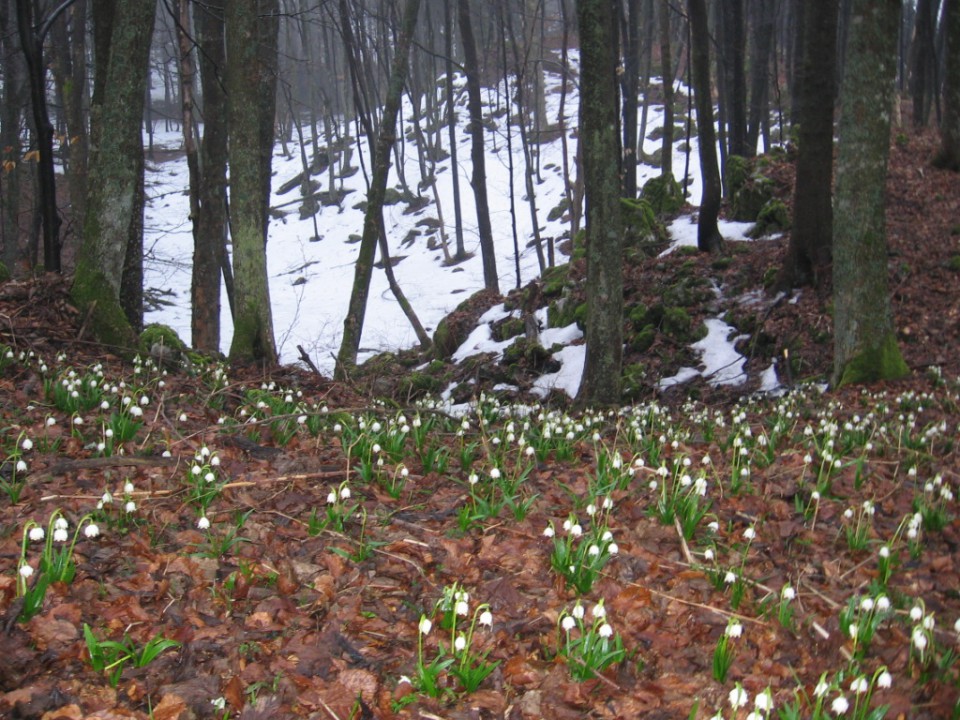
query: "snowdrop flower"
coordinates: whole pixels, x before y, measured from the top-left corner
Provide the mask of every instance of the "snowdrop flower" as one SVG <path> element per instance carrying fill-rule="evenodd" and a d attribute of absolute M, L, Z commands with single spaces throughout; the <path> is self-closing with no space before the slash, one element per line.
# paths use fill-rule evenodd
<path fill-rule="evenodd" d="M 44 528 L 37 526 L 30 528 L 28 535 L 30 541 L 37 542 L 42 541 L 45 536 Z"/>
<path fill-rule="evenodd" d="M 607 623 L 603 623 L 598 630 L 598 633 L 601 638 L 610 638 L 613 634 L 613 630 L 611 626 Z"/>
<path fill-rule="evenodd" d="M 602 598 L 593 608 L 591 612 L 593 617 L 598 619 L 606 617 L 606 611 L 603 604 Z"/>
<path fill-rule="evenodd" d="M 916 649 L 922 653 L 927 646 L 928 642 L 926 635 L 921 627 L 914 627 L 911 638 L 912 642 Z"/>
<path fill-rule="evenodd" d="M 345 487 L 341 488 L 339 492 L 339 496 L 341 500 L 345 500 L 351 498 L 351 493 L 350 488 L 345 486 Z"/>
<path fill-rule="evenodd" d="M 197 524 L 197 528 L 201 530 L 208 530 L 210 527 L 210 522 L 207 516 L 203 515 L 198 519 Z"/>
<path fill-rule="evenodd" d="M 124 507 L 125 512 L 129 513 L 133 513 L 137 508 L 137 506 L 135 502 L 131 500 L 126 503 Z"/>
<path fill-rule="evenodd" d="M 574 607 L 571 613 L 574 618 L 578 619 L 582 619 L 584 616 L 584 609 L 583 605 L 578 602 Z"/>
<path fill-rule="evenodd" d="M 749 700 L 749 695 L 738 682 L 736 687 L 730 691 L 728 698 L 731 706 L 734 710 L 745 707 Z"/>
<path fill-rule="evenodd" d="M 456 652 L 461 652 L 465 649 L 466 645 L 466 638 L 461 632 L 456 638 L 454 644 L 454 648 Z"/>
<path fill-rule="evenodd" d="M 19 473 L 23 473 L 27 471 L 28 467 L 27 463 L 23 459 L 19 459 L 16 464 L 16 471 Z"/>
<path fill-rule="evenodd" d="M 100 499 L 103 504 L 112 504 L 113 498 L 109 491 L 105 491 Z"/>
<path fill-rule="evenodd" d="M 819 681 L 814 690 L 814 695 L 817 697 L 822 697 L 829 691 L 829 686 L 822 677 Z"/>
<path fill-rule="evenodd" d="M 607 510 L 612 509 L 614 504 L 612 499 L 608 496 L 603 499 L 602 507 Z"/>
<path fill-rule="evenodd" d="M 21 448 L 25 451 L 30 451 L 33 447 L 33 441 L 29 438 L 24 438 L 21 444 Z"/>
<path fill-rule="evenodd" d="M 592 557 L 598 556 L 600 553 L 600 547 L 595 544 L 591 544 L 588 549 L 588 555 Z"/>
<path fill-rule="evenodd" d="M 479 478 L 477 474 L 473 472 L 471 472 L 468 477 L 468 481 L 471 486 L 477 484 L 479 480 Z"/>
<path fill-rule="evenodd" d="M 874 600 L 869 597 L 864 597 L 861 601 L 860 606 L 865 612 L 869 612 L 873 610 L 875 606 Z"/>
<path fill-rule="evenodd" d="M 743 629 L 742 624 L 734 622 L 728 625 L 725 629 L 725 633 L 728 637 L 736 639 L 741 637 Z"/>
<path fill-rule="evenodd" d="M 455 605 L 454 609 L 456 614 L 460 616 L 464 616 L 468 615 L 469 611 L 469 607 L 467 602 L 463 600 L 459 600 Z"/>
<path fill-rule="evenodd" d="M 713 521 L 708 524 L 708 529 L 713 532 L 715 533 L 719 531 L 719 522 L 717 521 Z"/>
<path fill-rule="evenodd" d="M 573 616 L 565 615 L 561 622 L 561 626 L 565 632 L 569 632 L 574 629 L 576 625 L 576 621 Z"/>
<path fill-rule="evenodd" d="M 576 537 L 580 537 L 583 531 L 581 525 L 577 524 L 573 524 L 570 528 L 569 532 L 572 536 Z"/>
<path fill-rule="evenodd" d="M 212 483 L 215 479 L 215 475 L 211 472 L 207 472 L 204 476 L 204 480 L 208 483 Z"/>
<path fill-rule="evenodd" d="M 869 684 L 865 676 L 860 676 L 852 681 L 850 685 L 850 690 L 856 694 L 864 694 L 869 688 Z"/>
<path fill-rule="evenodd" d="M 858 627 L 856 623 L 851 623 L 848 629 L 848 633 L 851 639 L 856 640 L 858 633 Z"/>
<path fill-rule="evenodd" d="M 21 565 L 18 571 L 22 579 L 26 579 L 30 578 L 34 573 L 33 567 L 25 563 Z"/>
<path fill-rule="evenodd" d="M 98 537 L 100 535 L 100 531 L 98 525 L 94 523 L 88 523 L 84 528 L 84 534 L 86 538 L 91 539 Z"/>
<path fill-rule="evenodd" d="M 597 511 L 597 508 L 595 504 L 591 503 L 586 508 L 586 513 L 591 517 L 595 515 Z"/>
<path fill-rule="evenodd" d="M 724 582 L 727 584 L 732 584 L 736 582 L 737 578 L 733 571 L 727 571 L 724 578 Z"/>
<path fill-rule="evenodd" d="M 478 619 L 478 623 L 482 626 L 492 627 L 493 618 L 492 613 L 488 610 L 484 610 L 480 615 Z"/>
<path fill-rule="evenodd" d="M 609 530 L 605 530 L 601 536 L 601 541 L 606 542 L 610 542 L 613 538 L 613 533 Z"/>
<path fill-rule="evenodd" d="M 794 600 L 796 596 L 796 593 L 793 587 L 787 584 L 783 589 L 782 596 L 785 600 L 790 601 Z"/>
<path fill-rule="evenodd" d="M 555 531 L 552 525 L 548 525 L 543 531 L 543 536 L 549 538 L 553 538 L 555 535 Z"/>
<path fill-rule="evenodd" d="M 755 529 L 751 526 L 745 529 L 743 534 L 745 539 L 750 540 L 755 539 L 756 535 Z"/>
<path fill-rule="evenodd" d="M 918 605 L 916 605 L 911 608 L 910 613 L 910 619 L 915 622 L 919 622 L 923 616 L 923 609 Z"/>
<path fill-rule="evenodd" d="M 921 624 L 924 629 L 930 631 L 934 630 L 935 624 L 935 619 L 932 613 L 924 617 Z"/>
<path fill-rule="evenodd" d="M 210 458 L 210 465 L 215 467 L 220 465 L 220 459 L 218 456 L 214 456 Z"/>
<path fill-rule="evenodd" d="M 888 671 L 884 670 L 877 678 L 877 686 L 882 689 L 889 689 L 892 685 L 892 676 Z"/>
<path fill-rule="evenodd" d="M 53 535 L 53 541 L 60 543 L 66 543 L 69 537 L 67 530 L 63 528 L 55 528 Z"/>
<path fill-rule="evenodd" d="M 124 493 L 129 494 L 133 493 L 135 489 L 134 484 L 129 480 L 124 484 L 123 491 Z"/>
<path fill-rule="evenodd" d="M 335 492 L 331 491 L 327 496 L 326 500 L 328 504 L 335 504 L 337 501 L 337 495 Z"/>
<path fill-rule="evenodd" d="M 611 555 L 617 555 L 619 551 L 619 546 L 615 543 L 610 543 L 606 551 Z"/>
<path fill-rule="evenodd" d="M 431 620 L 425 617 L 422 617 L 419 623 L 418 628 L 421 635 L 425 635 L 429 634 L 432 628 L 432 624 Z"/>
<path fill-rule="evenodd" d="M 831 702 L 831 710 L 834 714 L 841 715 L 845 714 L 849 708 L 849 704 L 847 700 L 843 695 L 839 695 Z"/>
<path fill-rule="evenodd" d="M 62 517 L 58 517 L 54 522 L 54 526 L 55 530 L 68 530 L 69 525 L 66 519 Z"/>
<path fill-rule="evenodd" d="M 958 618 L 954 625 L 954 629 L 957 634 L 960 635 L 960 618 Z"/>
<path fill-rule="evenodd" d="M 179 415 L 178 420 L 181 422 L 186 422 L 188 419 L 188 415 L 184 412 L 183 412 Z"/>
<path fill-rule="evenodd" d="M 714 557 L 715 557 L 713 549 L 709 548 L 704 551 L 704 559 L 707 561 L 713 561 Z"/>

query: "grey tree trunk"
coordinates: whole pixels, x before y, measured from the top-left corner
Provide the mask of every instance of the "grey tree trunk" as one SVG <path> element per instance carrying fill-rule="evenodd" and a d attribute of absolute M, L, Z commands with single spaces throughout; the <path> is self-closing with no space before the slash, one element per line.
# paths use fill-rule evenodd
<path fill-rule="evenodd" d="M 235 302 L 234 333 L 229 355 L 231 361 L 255 361 L 270 365 L 277 363 L 268 280 L 265 242 L 268 220 L 263 194 L 263 178 L 261 164 L 263 133 L 260 94 L 266 71 L 258 45 L 261 38 L 258 0 L 233 0 L 225 5 L 225 23 L 227 58 L 227 103 L 228 107 L 231 222 Z"/>
<path fill-rule="evenodd" d="M 836 36 L 839 6 L 836 0 L 810 0 L 807 9 L 809 15 L 805 27 L 799 72 L 800 91 L 798 97 L 799 145 L 794 196 L 794 217 L 787 257 L 777 284 L 783 289 L 808 285 L 829 287 L 833 232 L 832 198 Z"/>
<path fill-rule="evenodd" d="M 125 313 L 121 300 L 124 272 L 137 274 L 143 258 L 127 257 L 132 235 L 142 230 L 142 190 L 143 150 L 140 132 L 146 90 L 148 57 L 155 15 L 155 3 L 148 0 L 117 0 L 110 18 L 98 17 L 109 22 L 109 29 L 101 27 L 98 47 L 102 53 L 108 48 L 107 54 L 100 58 L 93 114 L 96 120 L 92 136 L 88 194 L 82 246 L 79 252 L 72 293 L 74 299 L 82 309 L 92 311 L 92 329 L 95 336 L 103 343 L 129 347 L 134 343 L 133 323 Z"/>
<path fill-rule="evenodd" d="M 396 127 L 408 66 L 408 56 L 421 0 L 407 0 L 397 44 L 373 159 L 372 176 L 368 193 L 362 237 L 355 267 L 355 276 L 335 372 L 336 378 L 345 379 L 356 365 L 362 333 L 377 243 L 381 233 L 381 224 L 380 220 L 390 166 L 390 156 L 395 139 Z"/>
<path fill-rule="evenodd" d="M 700 161 L 703 189 L 698 220 L 698 250 L 705 252 L 713 252 L 719 249 L 722 241 L 717 222 L 722 196 L 722 187 L 717 155 L 717 148 L 710 77 L 709 47 L 710 43 L 705 0 L 688 0 L 689 21 L 691 30 L 692 64 L 692 82 L 695 97 Z"/>
<path fill-rule="evenodd" d="M 3 245 L 2 261 L 11 275 L 16 276 L 21 255 L 19 243 L 20 187 L 28 166 L 20 162 L 21 148 L 20 124 L 22 116 L 22 109 L 27 98 L 26 74 L 23 57 L 16 39 L 16 30 L 10 12 L 10 3 L 0 3 L 0 50 L 2 54 L 3 85 L 0 106 L 0 239 Z"/>
<path fill-rule="evenodd" d="M 485 288 L 499 293 L 499 286 L 486 186 L 484 131 L 479 73 L 479 63 L 473 30 L 469 0 L 458 0 L 458 18 L 465 59 L 464 70 L 467 79 L 468 101 L 468 110 L 470 114 L 469 132 L 471 136 L 472 185 L 475 198 Z"/>
<path fill-rule="evenodd" d="M 221 74 L 225 68 L 225 41 L 223 0 L 209 0 L 203 5 L 195 6 L 196 39 L 199 46 L 198 63 L 203 95 L 203 136 L 199 144 L 198 185 L 196 192 L 198 206 L 194 220 L 194 248 L 191 289 L 192 310 L 191 319 L 192 346 L 201 352 L 216 353 L 220 352 L 221 273 L 229 280 L 228 298 L 232 298 L 232 274 L 226 253 L 227 203 L 226 195 L 227 139 L 227 101 Z"/>
<path fill-rule="evenodd" d="M 848 52 L 842 88 L 843 108 L 841 113 L 837 182 L 834 207 L 834 382 L 837 386 L 902 377 L 909 373 L 898 346 L 893 326 L 888 284 L 888 267 L 885 222 L 885 189 L 897 60 L 896 47 L 900 0 L 854 0 Z"/>
<path fill-rule="evenodd" d="M 663 79 L 664 113 L 661 161 L 661 175 L 672 177 L 673 169 L 672 163 L 674 132 L 674 116 L 673 107 L 674 97 L 670 34 L 670 5 L 669 0 L 660 0 L 659 37 L 661 60 L 661 72 Z"/>
<path fill-rule="evenodd" d="M 941 128 L 941 147 L 934 161 L 934 166 L 960 172 L 960 0 L 945 0 L 946 46 L 946 66 L 944 96 L 944 112 Z"/>
<path fill-rule="evenodd" d="M 584 404 L 617 404 L 620 400 L 623 332 L 623 280 L 622 276 L 623 236 L 620 202 L 621 191 L 620 180 L 621 152 L 618 126 L 618 36 L 613 4 L 606 0 L 581 0 L 577 4 L 581 50 L 580 141 L 583 152 L 586 204 L 587 289 L 586 356 L 582 381 L 577 401 Z"/>

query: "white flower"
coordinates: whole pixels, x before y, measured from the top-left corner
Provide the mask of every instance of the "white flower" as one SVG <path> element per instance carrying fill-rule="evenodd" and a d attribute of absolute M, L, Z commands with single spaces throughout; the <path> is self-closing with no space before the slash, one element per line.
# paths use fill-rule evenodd
<path fill-rule="evenodd" d="M 18 572 L 23 579 L 27 579 L 31 577 L 34 573 L 33 567 L 26 563 L 21 565 Z"/>
<path fill-rule="evenodd" d="M 33 526 L 29 531 L 28 536 L 31 541 L 36 542 L 41 541 L 45 538 L 45 533 L 43 528 L 38 526 Z"/>
<path fill-rule="evenodd" d="M 178 420 L 181 422 L 186 422 L 188 419 L 188 415 L 184 412 L 183 412 L 179 415 Z"/>
<path fill-rule="evenodd" d="M 885 545 L 880 548 L 879 552 L 879 556 L 884 559 L 889 558 L 890 554 L 890 550 L 888 546 Z"/>
<path fill-rule="evenodd" d="M 882 689 L 889 689 L 892 685 L 892 676 L 888 671 L 884 670 L 877 678 L 877 686 Z"/>
<path fill-rule="evenodd" d="M 743 628 L 742 624 L 734 622 L 735 623 L 728 624 L 725 630 L 726 635 L 731 638 L 740 638 L 742 634 Z"/>
<path fill-rule="evenodd" d="M 960 634 L 960 618 L 958 618 L 954 625 L 954 629 L 956 633 Z"/>
<path fill-rule="evenodd" d="M 123 491 L 124 493 L 129 494 L 133 493 L 135 489 L 134 483 L 128 481 L 124 484 Z"/>
<path fill-rule="evenodd" d="M 756 537 L 756 533 L 754 528 L 751 526 L 744 530 L 744 538 L 748 540 L 752 540 Z"/>
<path fill-rule="evenodd" d="M 923 628 L 929 631 L 933 631 L 935 624 L 935 619 L 932 613 L 924 617 L 921 624 L 922 624 Z"/>
<path fill-rule="evenodd" d="M 466 646 L 466 638 L 463 634 L 459 634 L 456 638 L 454 644 L 454 649 L 458 652 L 462 652 Z"/>
<path fill-rule="evenodd" d="M 220 465 L 221 462 L 219 456 L 214 456 L 210 458 L 210 465 L 215 467 Z"/>
<path fill-rule="evenodd" d="M 831 702 L 831 711 L 835 714 L 842 715 L 846 713 L 849 708 L 849 703 L 843 695 L 839 695 Z"/>
<path fill-rule="evenodd" d="M 55 528 L 53 535 L 53 541 L 60 543 L 66 543 L 69 537 L 67 530 L 63 528 Z"/>
<path fill-rule="evenodd" d="M 489 610 L 484 610 L 480 615 L 478 619 L 478 623 L 483 626 L 493 627 L 492 626 L 493 619 L 492 614 Z"/>
<path fill-rule="evenodd" d="M 782 597 L 787 601 L 791 601 L 795 599 L 796 593 L 793 587 L 789 585 L 785 585 L 782 591 Z"/>
<path fill-rule="evenodd" d="M 579 619 L 583 619 L 585 611 L 583 605 L 578 602 L 574 607 L 571 613 L 574 618 Z"/>
<path fill-rule="evenodd" d="M 339 492 L 339 496 L 341 500 L 345 500 L 351 498 L 351 493 L 350 488 L 345 486 L 345 487 L 341 488 Z"/>
<path fill-rule="evenodd" d="M 759 711 L 768 713 L 772 711 L 773 707 L 772 695 L 770 690 L 768 687 L 766 690 L 755 697 L 755 708 Z"/>
<path fill-rule="evenodd" d="M 848 629 L 848 633 L 851 639 L 856 640 L 858 633 L 858 627 L 856 623 L 851 623 Z"/>
<path fill-rule="evenodd" d="M 97 537 L 100 535 L 100 531 L 98 525 L 94 523 L 88 523 L 84 529 L 84 534 L 86 538 L 92 539 Z"/>
<path fill-rule="evenodd" d="M 611 626 L 607 623 L 603 623 L 598 630 L 598 633 L 601 638 L 610 638 L 613 634 L 613 630 Z"/>
<path fill-rule="evenodd" d="M 869 597 L 864 597 L 861 601 L 860 606 L 863 611 L 867 612 L 871 612 L 875 607 L 875 603 L 873 599 Z"/>
<path fill-rule="evenodd" d="M 335 504 L 337 501 L 337 496 L 335 492 L 329 492 L 326 499 L 327 500 L 327 504 Z"/>
<path fill-rule="evenodd" d="M 607 552 L 611 555 L 617 555 L 619 551 L 619 546 L 615 543 L 611 543 L 607 548 Z"/>
<path fill-rule="evenodd" d="M 422 617 L 419 623 L 418 627 L 420 634 L 425 635 L 429 634 L 432 628 L 432 624 L 431 620 L 425 617 Z"/>
<path fill-rule="evenodd" d="M 469 611 L 469 607 L 466 601 L 460 600 L 455 605 L 455 613 L 460 616 L 464 616 L 468 615 Z"/>
<path fill-rule="evenodd" d="M 478 475 L 475 472 L 471 472 L 468 477 L 468 481 L 470 485 L 475 485 L 478 483 L 479 479 Z"/>
<path fill-rule="evenodd" d="M 548 525 L 543 531 L 543 537 L 551 538 L 555 536 L 555 531 L 552 525 Z"/>
<path fill-rule="evenodd" d="M 226 705 L 225 697 L 219 697 L 211 700 L 211 704 L 214 706 L 215 710 L 221 711 L 225 709 Z"/>
<path fill-rule="evenodd" d="M 101 501 L 104 504 L 112 504 L 113 500 L 112 494 L 108 490 L 102 494 Z"/>
<path fill-rule="evenodd" d="M 925 649 L 928 643 L 927 637 L 922 628 L 918 626 L 914 628 L 911 637 L 913 645 L 922 653 Z"/>
<path fill-rule="evenodd" d="M 500 478 L 501 474 L 498 468 L 492 468 L 490 471 L 489 476 L 490 474 L 491 479 L 495 480 Z"/>
<path fill-rule="evenodd" d="M 880 612 L 886 612 L 890 607 L 890 601 L 888 597 L 884 595 L 879 595 L 876 600 L 876 609 Z"/>
<path fill-rule="evenodd" d="M 588 555 L 592 557 L 598 556 L 600 553 L 600 547 L 595 544 L 591 544 L 588 549 Z"/>
<path fill-rule="evenodd" d="M 204 515 L 198 519 L 197 524 L 197 528 L 201 530 L 206 530 L 210 528 L 210 520 Z"/>
<path fill-rule="evenodd" d="M 822 676 L 814 690 L 814 695 L 817 697 L 823 697 L 828 691 L 830 686 L 826 683 Z"/>
<path fill-rule="evenodd" d="M 595 515 L 597 511 L 597 508 L 595 504 L 591 503 L 586 508 L 586 513 L 591 517 Z"/>
<path fill-rule="evenodd" d="M 575 537 L 580 537 L 583 531 L 581 526 L 578 524 L 573 524 L 570 529 L 570 534 Z"/>
<path fill-rule="evenodd" d="M 729 703 L 734 710 L 745 707 L 749 700 L 749 695 L 738 682 L 736 687 L 729 692 Z"/>
<path fill-rule="evenodd" d="M 864 694 L 869 688 L 869 684 L 865 676 L 861 676 L 856 678 L 851 682 L 850 687 L 851 692 L 858 694 Z"/>
<path fill-rule="evenodd" d="M 713 532 L 715 533 L 719 531 L 719 522 L 717 521 L 713 521 L 708 524 L 708 529 Z"/>
<path fill-rule="evenodd" d="M 592 616 L 595 618 L 604 618 L 606 615 L 606 611 L 603 605 L 603 601 L 601 600 L 593 607 L 592 612 Z"/>
<path fill-rule="evenodd" d="M 29 438 L 24 438 L 21 444 L 21 448 L 25 451 L 30 451 L 33 447 L 33 441 Z"/>
<path fill-rule="evenodd" d="M 22 459 L 18 459 L 17 464 L 16 462 L 15 468 L 18 473 L 23 473 L 27 471 L 28 467 L 27 463 Z"/>
<path fill-rule="evenodd" d="M 918 622 L 922 619 L 923 615 L 923 609 L 918 605 L 911 607 L 910 614 L 911 621 Z"/>
<path fill-rule="evenodd" d="M 131 500 L 126 503 L 124 507 L 125 512 L 129 513 L 133 513 L 138 508 L 135 502 Z"/>
<path fill-rule="evenodd" d="M 211 483 L 215 480 L 215 476 L 213 472 L 208 472 L 204 475 L 204 479 L 206 483 Z"/>
<path fill-rule="evenodd" d="M 576 627 L 576 621 L 574 617 L 569 615 L 567 615 L 562 618 L 561 625 L 564 631 L 569 632 Z"/>
<path fill-rule="evenodd" d="M 736 582 L 737 578 L 733 571 L 727 571 L 724 577 L 724 582 L 727 584 L 732 584 Z"/>
<path fill-rule="evenodd" d="M 58 517 L 54 523 L 54 528 L 57 530 L 67 530 L 69 526 L 68 521 L 62 517 Z"/>

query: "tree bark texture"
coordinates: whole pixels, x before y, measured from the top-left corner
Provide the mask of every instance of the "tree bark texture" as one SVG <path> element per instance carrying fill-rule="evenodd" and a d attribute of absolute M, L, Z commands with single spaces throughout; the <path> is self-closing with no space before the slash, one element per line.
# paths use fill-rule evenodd
<path fill-rule="evenodd" d="M 466 79 L 470 120 L 468 131 L 471 136 L 472 184 L 475 200 L 485 288 L 499 293 L 499 286 L 486 186 L 484 127 L 483 123 L 480 78 L 480 69 L 473 29 L 469 0 L 458 0 L 458 18 L 464 54 L 464 64 L 463 69 Z"/>
<path fill-rule="evenodd" d="M 233 0 L 225 4 L 225 30 L 226 34 L 231 220 L 235 301 L 234 332 L 229 355 L 231 361 L 255 361 L 270 366 L 277 362 L 269 291 L 268 272 L 264 239 L 268 220 L 265 210 L 261 156 L 262 128 L 261 100 L 262 76 L 268 70 L 263 65 L 259 43 L 261 36 L 258 0 Z"/>
<path fill-rule="evenodd" d="M 936 19 L 939 9 L 939 0 L 917 0 L 915 25 L 910 60 L 910 91 L 912 99 L 913 113 L 912 119 L 914 127 L 923 127 L 927 125 L 933 95 L 936 91 L 936 61 L 934 49 L 934 40 Z"/>
<path fill-rule="evenodd" d="M 899 350 L 893 326 L 888 284 L 888 267 L 885 222 L 885 192 L 897 57 L 896 48 L 900 0 L 854 0 L 850 28 L 850 39 L 842 88 L 843 106 L 841 116 L 834 217 L 834 381 L 837 386 L 901 377 L 909 372 Z"/>
<path fill-rule="evenodd" d="M 753 41 L 750 68 L 751 74 L 747 129 L 745 152 L 750 158 L 756 154 L 758 143 L 769 105 L 770 63 L 774 45 L 776 13 L 776 0 L 756 0 L 754 14 L 754 31 L 750 37 Z"/>
<path fill-rule="evenodd" d="M 380 125 L 374 152 L 372 173 L 358 257 L 355 266 L 355 275 L 347 315 L 344 321 L 344 331 L 338 355 L 335 375 L 341 379 L 345 378 L 356 364 L 363 327 L 376 248 L 381 229 L 380 221 L 390 167 L 390 155 L 396 139 L 396 125 L 408 68 L 408 57 L 419 9 L 420 0 L 407 0 L 400 32 L 398 38 Z"/>
<path fill-rule="evenodd" d="M 832 199 L 836 35 L 839 6 L 837 0 L 809 0 L 809 17 L 806 23 L 799 71 L 801 75 L 798 113 L 799 127 L 797 169 L 794 196 L 794 216 L 788 253 L 779 284 L 784 288 L 810 285 L 829 287 L 833 232 L 833 216 Z"/>
<path fill-rule="evenodd" d="M 586 357 L 578 401 L 587 404 L 615 404 L 620 402 L 623 326 L 623 233 L 620 204 L 620 174 L 621 152 L 618 126 L 617 77 L 618 57 L 616 16 L 610 0 L 577 0 L 581 50 L 580 140 L 583 153 L 586 206 L 587 290 Z"/>
<path fill-rule="evenodd" d="M 960 172 L 960 0 L 945 0 L 944 17 L 947 31 L 946 42 L 946 68 L 944 88 L 944 112 L 941 127 L 941 147 L 934 161 L 934 166 Z"/>
<path fill-rule="evenodd" d="M 703 189 L 698 221 L 698 250 L 710 253 L 719 249 L 722 241 L 717 222 L 722 198 L 722 186 L 717 155 L 717 147 L 711 88 L 709 51 L 710 43 L 706 5 L 705 0 L 688 0 L 688 10 L 691 32 L 692 60 L 692 78 L 696 109 L 699 152 Z"/>
<path fill-rule="evenodd" d="M 673 153 L 674 129 L 674 115 L 673 106 L 674 100 L 672 59 L 670 33 L 670 15 L 671 11 L 669 0 L 660 0 L 659 39 L 661 58 L 661 72 L 663 80 L 664 111 L 661 162 L 661 175 L 672 177 L 673 171 L 672 159 Z"/>
<path fill-rule="evenodd" d="M 140 125 L 142 120 L 147 78 L 147 65 L 155 15 L 155 3 L 151 0 L 118 0 L 111 18 L 108 40 L 101 45 L 109 47 L 108 54 L 98 61 L 101 82 L 95 115 L 98 119 L 95 143 L 91 147 L 88 194 L 82 246 L 78 257 L 73 288 L 74 299 L 84 309 L 93 308 L 93 332 L 102 342 L 125 346 L 133 341 L 132 323 L 124 313 L 120 297 L 124 271 L 137 272 L 134 266 L 142 268 L 142 257 L 127 259 L 131 235 L 142 229 L 142 187 L 143 153 Z"/>
<path fill-rule="evenodd" d="M 19 48 L 16 37 L 15 20 L 10 13 L 11 6 L 7 3 L 0 3 L 0 51 L 2 55 L 3 85 L 0 106 L 0 219 L 0 238 L 3 244 L 2 260 L 11 276 L 17 276 L 20 257 L 20 185 L 25 178 L 27 165 L 21 162 L 21 137 L 19 132 L 23 106 L 27 99 L 26 73 L 23 56 Z"/>

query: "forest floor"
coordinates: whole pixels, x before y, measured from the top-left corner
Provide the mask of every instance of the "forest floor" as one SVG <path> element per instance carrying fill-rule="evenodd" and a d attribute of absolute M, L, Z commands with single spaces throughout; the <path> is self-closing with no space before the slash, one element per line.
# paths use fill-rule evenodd
<path fill-rule="evenodd" d="M 826 392 L 802 379 L 822 380 L 830 371 L 829 297 L 808 291 L 763 311 L 771 356 L 785 346 L 800 357 L 795 386 L 784 396 L 743 398 L 703 382 L 644 397 L 618 414 L 526 406 L 509 411 L 487 400 L 460 418 L 424 403 L 399 407 L 301 370 L 284 368 L 267 377 L 253 369 L 207 365 L 169 371 L 123 361 L 82 339 L 82 322 L 56 279 L 5 283 L 0 296 L 0 442 L 0 716 L 12 718 L 581 718 L 791 717 L 960 718 L 960 527 L 957 443 L 960 426 L 960 182 L 925 165 L 935 139 L 925 135 L 894 143 L 888 189 L 892 298 L 901 347 L 914 374 L 903 382 Z M 733 263 L 687 255 L 650 262 L 649 272 L 667 274 L 690 262 L 703 273 L 727 273 L 717 283 L 760 289 L 786 248 L 783 239 L 728 247 Z M 686 358 L 653 347 L 646 362 L 651 379 L 672 374 Z M 628 295 L 641 299 L 650 277 L 629 271 Z"/>

